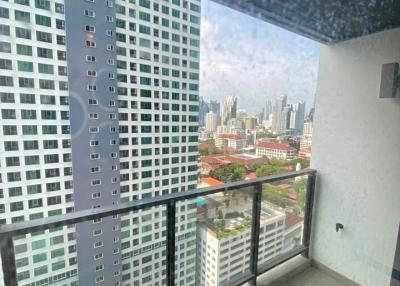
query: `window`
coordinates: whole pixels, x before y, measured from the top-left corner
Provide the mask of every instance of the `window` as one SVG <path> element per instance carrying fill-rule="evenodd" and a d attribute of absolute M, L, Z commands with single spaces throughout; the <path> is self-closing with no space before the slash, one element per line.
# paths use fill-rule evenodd
<path fill-rule="evenodd" d="M 88 85 L 87 88 L 88 91 L 96 91 L 97 89 L 96 85 Z"/>
<path fill-rule="evenodd" d="M 52 37 L 51 33 L 41 32 L 42 31 L 37 31 L 36 33 L 36 37 L 37 41 L 45 42 L 50 43 L 52 43 Z"/>
<path fill-rule="evenodd" d="M 91 55 L 86 55 L 86 61 L 89 62 L 96 62 L 96 57 Z"/>
<path fill-rule="evenodd" d="M 95 26 L 93 25 L 85 25 L 85 31 L 88 32 L 95 33 Z"/>
<path fill-rule="evenodd" d="M 13 78 L 9 76 L 0 76 L 0 86 L 13 86 Z"/>
<path fill-rule="evenodd" d="M 43 25 L 41 26 L 51 27 L 51 18 L 46 16 L 36 14 L 35 17 L 37 26 L 38 25 Z"/>
<path fill-rule="evenodd" d="M 38 57 L 47 58 L 53 59 L 51 58 L 53 58 L 53 54 L 51 49 L 44 48 L 38 47 L 37 49 L 37 53 Z"/>
<path fill-rule="evenodd" d="M 96 160 L 100 159 L 100 154 L 98 153 L 94 153 L 90 154 L 90 159 L 92 160 Z"/>
<path fill-rule="evenodd" d="M 94 70 L 87 70 L 87 76 L 92 77 L 96 77 L 97 76 L 97 72 Z"/>
<path fill-rule="evenodd" d="M 90 17 L 94 18 L 95 16 L 95 12 L 94 11 L 85 9 L 84 11 L 84 15 Z"/>
<path fill-rule="evenodd" d="M 40 9 L 49 10 L 50 10 L 50 1 L 48 0 L 35 0 L 35 7 Z"/>
<path fill-rule="evenodd" d="M 30 23 L 30 14 L 31 13 L 22 11 L 16 10 L 15 11 L 15 19 L 16 21 L 20 21 L 28 23 Z"/>
<path fill-rule="evenodd" d="M 30 46 L 19 44 L 15 45 L 17 46 L 17 54 L 19 55 L 23 55 L 32 56 L 32 47 Z"/>
<path fill-rule="evenodd" d="M 47 64 L 43 64 L 39 63 L 38 66 L 38 71 L 39 73 L 50 74 L 54 74 L 54 70 L 53 65 Z"/>
<path fill-rule="evenodd" d="M 19 72 L 20 71 L 29 72 L 33 72 L 33 63 L 31 62 L 21 61 L 18 61 L 17 63 Z"/>
<path fill-rule="evenodd" d="M 96 46 L 96 45 L 95 41 L 91 40 L 86 40 L 86 47 L 93 48 L 97 47 Z"/>
<path fill-rule="evenodd" d="M 30 88 L 34 88 L 34 80 L 35 79 L 31 78 L 20 77 L 19 80 L 19 87 Z"/>

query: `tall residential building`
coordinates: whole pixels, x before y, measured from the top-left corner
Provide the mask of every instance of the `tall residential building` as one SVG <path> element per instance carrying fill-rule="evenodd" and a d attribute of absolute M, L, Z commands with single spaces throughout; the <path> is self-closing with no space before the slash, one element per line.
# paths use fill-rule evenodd
<path fill-rule="evenodd" d="M 286 130 L 287 120 L 287 112 L 284 112 L 285 108 L 287 105 L 287 98 L 286 96 L 282 96 L 278 98 L 277 98 L 273 109 L 272 126 L 271 128 L 273 132 L 278 133 L 284 132 Z"/>
<path fill-rule="evenodd" d="M 290 119 L 290 124 L 289 128 L 294 130 L 296 135 L 300 135 L 303 134 L 303 128 L 305 116 L 305 101 L 301 101 L 290 105 L 291 106 Z"/>
<path fill-rule="evenodd" d="M 1 102 L 0 141 L 0 218 L 2 224 L 63 214 L 77 210 L 101 207 L 118 203 L 193 189 L 197 183 L 197 152 L 199 109 L 198 87 L 199 83 L 200 2 L 196 0 L 162 2 L 146 0 L 109 0 L 105 1 L 83 0 L 16 0 L 0 2 L 0 98 Z M 57 283 L 64 285 L 162 285 L 165 281 L 165 207 L 96 220 L 15 239 L 18 278 L 20 285 L 44 285 Z M 186 203 L 177 207 L 177 254 L 176 280 L 179 285 L 195 285 L 195 204 Z"/>
<path fill-rule="evenodd" d="M 225 101 L 221 112 L 222 116 L 222 120 L 221 124 L 224 125 L 226 125 L 230 119 L 232 119 L 236 118 L 237 112 L 237 97 L 235 96 L 228 96 L 227 100 Z"/>
<path fill-rule="evenodd" d="M 272 115 L 273 110 L 273 106 L 272 101 L 268 99 L 266 102 L 264 110 L 264 119 L 268 120 L 269 117 L 271 113 Z"/>
<path fill-rule="evenodd" d="M 217 120 L 218 120 L 217 114 L 216 114 L 212 111 L 211 111 L 206 114 L 205 124 L 206 130 L 212 132 L 216 131 L 218 124 Z"/>

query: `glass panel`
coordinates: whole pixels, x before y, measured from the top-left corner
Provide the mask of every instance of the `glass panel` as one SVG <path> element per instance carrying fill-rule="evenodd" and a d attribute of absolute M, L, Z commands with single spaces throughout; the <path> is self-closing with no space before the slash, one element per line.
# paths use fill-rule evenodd
<path fill-rule="evenodd" d="M 235 281 L 250 273 L 250 255 L 251 233 L 252 209 L 253 188 L 250 187 L 227 192 L 221 192 L 214 195 L 196 198 L 197 210 L 197 285 L 234 285 Z"/>
<path fill-rule="evenodd" d="M 54 229 L 43 231 L 14 238 L 15 259 L 17 267 L 18 285 L 66 285 L 70 286 L 85 285 L 166 285 L 166 221 L 166 207 L 162 206 L 105 218 Z"/>
<path fill-rule="evenodd" d="M 307 183 L 307 176 L 299 177 L 278 181 L 273 183 L 263 184 L 260 223 L 259 256 L 258 262 L 260 270 L 264 265 L 269 263 L 274 259 L 278 258 L 283 255 L 300 248 L 303 242 L 303 237 L 304 217 Z"/>

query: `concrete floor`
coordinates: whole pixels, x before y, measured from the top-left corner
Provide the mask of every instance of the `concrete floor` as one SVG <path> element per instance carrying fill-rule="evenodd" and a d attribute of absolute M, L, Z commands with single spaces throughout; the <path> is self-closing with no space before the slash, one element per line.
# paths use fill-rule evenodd
<path fill-rule="evenodd" d="M 276 283 L 269 284 L 262 281 L 257 281 L 257 286 L 266 286 L 271 285 L 278 286 L 346 286 L 334 278 L 328 275 L 324 272 L 320 270 L 313 267 L 309 267 L 303 272 L 297 275 L 286 282 Z"/>

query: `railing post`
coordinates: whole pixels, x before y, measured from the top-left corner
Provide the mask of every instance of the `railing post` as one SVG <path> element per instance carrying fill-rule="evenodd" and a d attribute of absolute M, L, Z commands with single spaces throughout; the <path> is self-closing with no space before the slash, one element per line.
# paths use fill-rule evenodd
<path fill-rule="evenodd" d="M 314 200 L 315 187 L 316 177 L 315 173 L 313 173 L 308 175 L 307 184 L 307 189 L 305 207 L 304 223 L 303 234 L 303 246 L 305 247 L 305 251 L 303 254 L 304 257 L 309 258 L 309 252 L 311 235 L 312 221 L 312 216 Z"/>
<path fill-rule="evenodd" d="M 8 235 L 4 237 L 1 237 L 0 241 L 1 245 L 0 248 L 1 253 L 2 267 L 4 278 L 4 285 L 11 286 L 18 286 L 17 275 L 15 260 L 15 255 L 14 250 L 13 239 L 11 235 Z"/>
<path fill-rule="evenodd" d="M 251 240 L 251 249 L 250 247 L 251 252 L 250 257 L 250 268 L 253 278 L 249 283 L 251 286 L 256 286 L 257 277 L 258 271 L 258 255 L 259 245 L 260 223 L 261 204 L 262 194 L 262 187 L 263 187 L 262 183 L 258 183 L 255 187 L 253 195 L 252 219 Z"/>
<path fill-rule="evenodd" d="M 176 209 L 176 205 L 175 201 L 171 201 L 167 203 L 167 212 L 166 225 L 167 229 L 166 248 L 167 267 L 166 271 L 167 275 L 167 286 L 174 286 L 175 282 L 175 231 Z"/>

